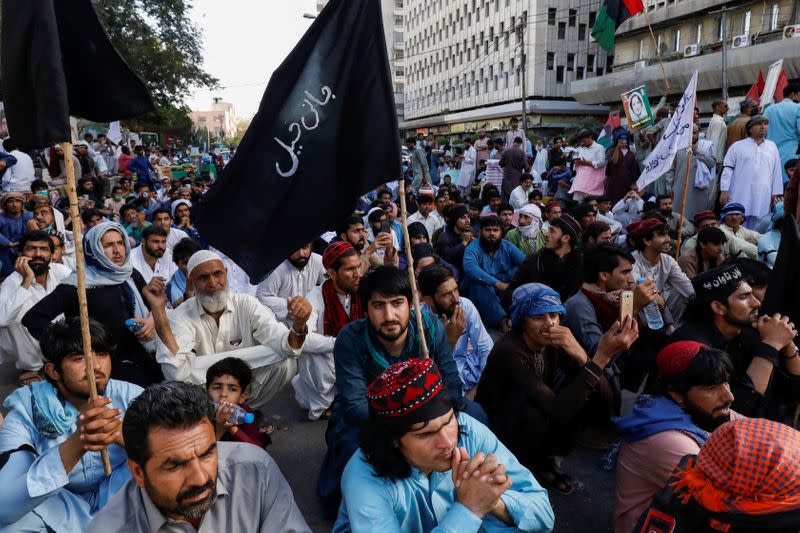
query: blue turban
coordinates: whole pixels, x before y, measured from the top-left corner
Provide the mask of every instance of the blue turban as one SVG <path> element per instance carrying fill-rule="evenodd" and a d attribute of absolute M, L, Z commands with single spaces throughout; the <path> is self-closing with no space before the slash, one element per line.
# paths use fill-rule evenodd
<path fill-rule="evenodd" d="M 565 308 L 562 304 L 559 294 L 548 286 L 538 283 L 528 283 L 517 288 L 513 293 L 511 307 L 511 320 L 514 327 L 518 327 L 524 317 L 533 317 L 548 313 L 554 313 L 565 314 Z"/>
<path fill-rule="evenodd" d="M 628 142 L 630 143 L 631 141 L 631 136 L 627 131 L 620 129 L 622 130 L 617 130 L 613 135 L 613 144 L 616 145 L 617 141 L 620 139 L 624 139 Z"/>

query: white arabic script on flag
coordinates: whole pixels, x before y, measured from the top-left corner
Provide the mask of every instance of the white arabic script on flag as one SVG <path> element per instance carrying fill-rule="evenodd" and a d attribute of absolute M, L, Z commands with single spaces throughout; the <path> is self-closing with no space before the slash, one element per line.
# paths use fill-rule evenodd
<path fill-rule="evenodd" d="M 640 190 L 660 177 L 671 167 L 678 150 L 689 148 L 691 144 L 696 94 L 697 70 L 693 76 L 674 112 L 662 138 L 653 150 L 642 163 L 642 172 L 636 184 Z"/>

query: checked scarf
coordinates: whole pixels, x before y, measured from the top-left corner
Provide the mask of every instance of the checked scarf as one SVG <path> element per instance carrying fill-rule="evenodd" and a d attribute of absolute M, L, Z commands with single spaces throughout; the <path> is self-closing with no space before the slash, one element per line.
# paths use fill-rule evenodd
<path fill-rule="evenodd" d="M 350 316 L 348 317 L 335 289 L 331 280 L 326 280 L 322 286 L 322 294 L 325 308 L 324 313 L 324 335 L 329 336 L 337 336 L 341 329 L 350 322 L 363 318 L 365 314 L 362 310 L 360 300 L 357 295 L 352 298 Z"/>

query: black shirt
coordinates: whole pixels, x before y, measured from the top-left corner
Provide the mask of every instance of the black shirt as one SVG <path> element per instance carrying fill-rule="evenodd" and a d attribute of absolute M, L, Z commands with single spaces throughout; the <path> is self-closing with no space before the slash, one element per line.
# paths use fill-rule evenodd
<path fill-rule="evenodd" d="M 144 387 L 163 380 L 160 366 L 124 324 L 125 320 L 131 318 L 131 305 L 121 284 L 117 285 L 86 289 L 89 317 L 99 322 L 109 331 L 116 348 L 112 356 L 112 378 L 127 381 Z M 78 296 L 76 287 L 62 283 L 30 309 L 23 318 L 22 323 L 37 340 L 41 339 L 50 322 L 63 313 L 66 318 L 79 316 Z M 140 292 L 145 285 L 145 281 L 139 272 L 134 269 L 131 277 Z"/>

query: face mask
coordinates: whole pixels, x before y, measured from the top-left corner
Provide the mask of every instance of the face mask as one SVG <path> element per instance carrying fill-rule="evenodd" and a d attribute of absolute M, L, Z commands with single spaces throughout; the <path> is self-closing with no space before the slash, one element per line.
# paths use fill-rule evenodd
<path fill-rule="evenodd" d="M 115 195 L 117 196 L 114 196 L 115 201 L 121 201 L 123 200 L 123 196 L 119 195 Z"/>
<path fill-rule="evenodd" d="M 46 190 L 42 190 L 44 191 L 39 191 L 34 194 L 38 195 L 45 196 L 45 197 L 49 195 L 48 191 Z"/>

